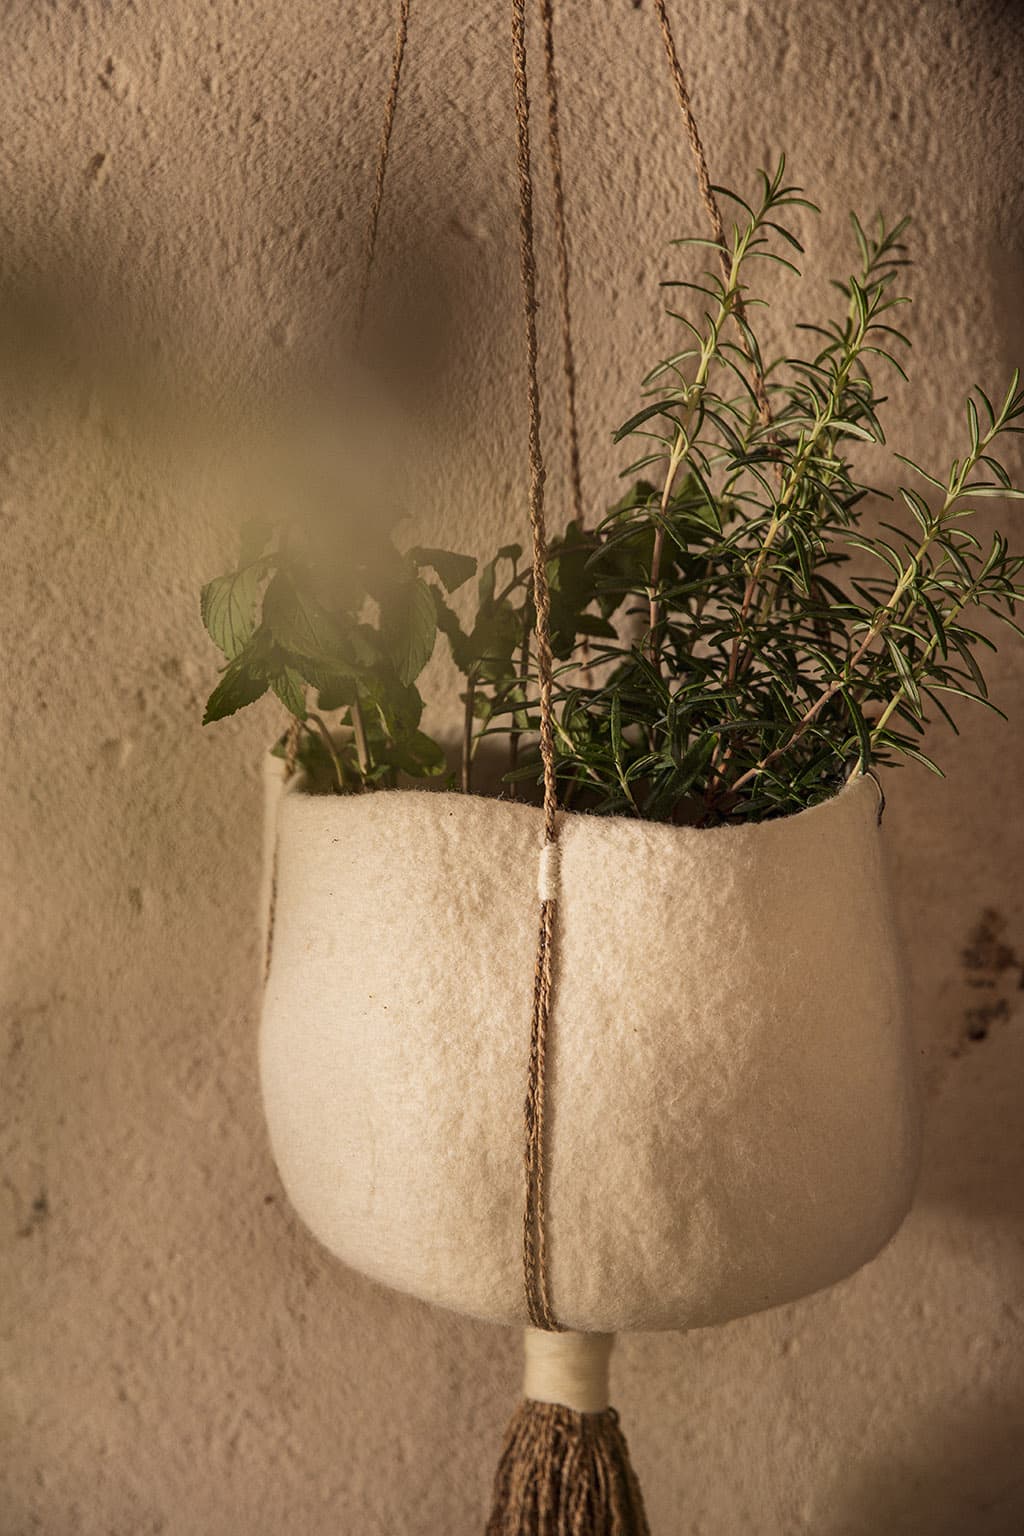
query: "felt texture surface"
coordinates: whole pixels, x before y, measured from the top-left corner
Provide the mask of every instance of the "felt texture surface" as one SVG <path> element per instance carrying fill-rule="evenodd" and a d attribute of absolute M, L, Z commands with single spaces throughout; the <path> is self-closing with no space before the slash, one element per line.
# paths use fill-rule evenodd
<path fill-rule="evenodd" d="M 548 1228 L 552 1301 L 561 1323 L 584 1332 L 705 1326 L 792 1300 L 847 1276 L 884 1246 L 910 1205 L 918 1161 L 917 1093 L 886 890 L 875 786 L 863 779 L 818 808 L 763 825 L 702 831 L 575 815 L 562 817 L 555 1000 L 548 1045 Z M 297 779 L 279 802 L 275 922 L 259 1052 L 271 1144 L 286 1188 L 300 1215 L 326 1247 L 362 1273 L 420 1298 L 495 1322 L 525 1322 L 521 1257 L 523 1110 L 536 930 L 540 811 L 496 800 L 412 791 L 348 798 L 308 796 Z"/>

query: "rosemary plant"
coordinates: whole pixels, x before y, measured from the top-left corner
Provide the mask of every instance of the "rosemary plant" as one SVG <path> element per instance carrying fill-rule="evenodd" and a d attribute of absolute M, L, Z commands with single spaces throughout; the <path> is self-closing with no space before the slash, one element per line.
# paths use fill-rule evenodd
<path fill-rule="evenodd" d="M 897 324 L 906 221 L 866 229 L 853 217 L 858 274 L 834 285 L 840 296 L 835 317 L 801 325 L 791 353 L 765 362 L 748 316 L 763 301 L 752 288 L 759 263 L 772 262 L 798 274 L 789 210 L 814 207 L 785 180 L 782 160 L 751 203 L 720 187 L 736 211 L 723 268 L 665 286 L 697 296 L 696 315 L 670 310 L 684 344 L 647 374 L 645 403 L 615 434 L 643 449 L 628 470 L 632 488 L 591 531 L 572 524 L 550 547 L 553 647 L 558 662 L 556 740 L 562 803 L 580 809 L 702 825 L 787 814 L 830 796 L 850 774 L 910 757 L 939 773 L 922 740 L 934 715 L 957 729 L 948 699 L 957 695 L 993 709 L 978 656 L 994 646 L 987 615 L 1024 634 L 1015 620 L 1023 562 L 1000 533 L 982 545 L 969 523 L 982 498 L 1021 498 L 999 454 L 1003 439 L 1024 429 L 1024 397 L 1017 374 L 999 404 L 977 389 L 968 397 L 961 454 L 940 474 L 893 454 L 910 475 L 889 518 L 873 511 L 883 493 L 868 483 L 855 460 L 866 444 L 883 444 L 877 372 L 903 368 L 899 355 L 909 343 Z M 461 784 L 469 790 L 477 745 L 485 735 L 506 740 L 508 794 L 538 781 L 531 574 L 518 545 L 504 548 L 480 570 L 475 618 L 464 630 L 447 597 L 476 570 L 470 558 L 420 548 L 399 556 L 387 528 L 369 554 L 356 552 L 337 591 L 313 582 L 308 556 L 247 541 L 239 568 L 204 589 L 203 617 L 228 662 L 206 714 L 217 719 L 272 687 L 299 722 L 305 761 L 329 763 L 336 788 L 352 789 L 445 772 L 444 754 L 418 730 L 422 704 L 414 684 L 442 629 L 465 679 Z M 690 239 L 677 245 L 720 252 L 714 242 Z M 318 711 L 306 712 L 306 689 L 318 690 Z M 339 710 L 340 734 L 323 719 Z"/>

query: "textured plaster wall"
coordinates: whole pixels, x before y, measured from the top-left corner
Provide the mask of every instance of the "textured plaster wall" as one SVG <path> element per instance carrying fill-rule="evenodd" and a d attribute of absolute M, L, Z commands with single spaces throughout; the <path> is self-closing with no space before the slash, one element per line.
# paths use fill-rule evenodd
<path fill-rule="evenodd" d="M 197 718 L 214 659 L 195 617 L 194 591 L 230 548 L 230 429 L 258 400 L 274 421 L 296 383 L 331 378 L 351 304 L 389 44 L 389 5 L 269 0 L 5 0 L 0 10 L 0 391 L 3 1029 L 0 1532 L 164 1534 L 468 1533 L 480 1530 L 496 1448 L 518 1382 L 517 1340 L 381 1291 L 323 1256 L 286 1207 L 268 1154 L 255 1081 L 260 750 L 277 723 L 269 708 L 204 734 Z M 887 822 L 928 1094 L 927 1148 L 918 1206 L 876 1263 L 827 1295 L 714 1332 L 623 1341 L 616 1387 L 658 1536 L 814 1531 L 819 1536 L 995 1536 L 1024 1528 L 1024 1169 L 1020 1101 L 1024 1048 L 1023 656 L 1004 649 L 991 665 L 994 688 L 1016 723 L 974 714 L 964 739 L 942 742 L 948 782 L 907 771 L 891 780 Z M 958 399 L 971 376 L 995 391 L 1024 351 L 1021 311 L 1021 7 L 1005 2 L 675 3 L 717 177 L 739 182 L 780 146 L 825 207 L 810 233 L 811 297 L 825 299 L 824 272 L 847 269 L 847 207 L 915 215 L 914 387 L 894 389 L 891 421 L 910 453 L 939 462 L 959 448 Z M 503 5 L 417 0 L 383 229 L 374 339 L 400 408 L 418 534 L 479 551 L 522 528 L 525 477 Z M 588 499 L 596 506 L 613 490 L 609 429 L 633 407 L 639 375 L 670 345 L 655 282 L 675 269 L 664 242 L 699 227 L 699 209 L 647 2 L 560 5 Z M 558 404 L 548 348 L 549 415 Z"/>

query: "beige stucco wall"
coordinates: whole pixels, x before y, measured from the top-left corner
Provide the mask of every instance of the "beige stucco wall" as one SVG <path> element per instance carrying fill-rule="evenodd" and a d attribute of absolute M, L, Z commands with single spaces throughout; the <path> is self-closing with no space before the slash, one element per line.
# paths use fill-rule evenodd
<path fill-rule="evenodd" d="M 381 1291 L 323 1256 L 286 1207 L 268 1154 L 255 1081 L 260 750 L 276 723 L 269 708 L 204 734 L 197 719 L 215 659 L 195 617 L 194 591 L 225 557 L 232 504 L 228 423 L 258 395 L 275 406 L 294 381 L 327 375 L 351 301 L 389 43 L 389 6 L 359 2 L 8 0 L 0 10 L 0 265 L 4 278 L 0 483 L 3 1029 L 0 1532 L 254 1536 L 290 1531 L 431 1536 L 479 1531 L 501 1428 L 517 1388 L 517 1341 Z M 900 1236 L 873 1266 L 827 1295 L 715 1332 L 624 1341 L 616 1387 L 658 1536 L 814 1531 L 817 1536 L 994 1536 L 1023 1528 L 1024 1146 L 1021 1135 L 1024 944 L 1024 655 L 1005 649 L 991 665 L 994 688 L 1016 723 L 967 715 L 968 736 L 941 744 L 947 783 L 910 770 L 892 779 L 887 820 L 928 1091 L 927 1151 L 918 1205 Z M 779 146 L 825 207 L 809 251 L 816 272 L 846 267 L 846 208 L 908 210 L 915 217 L 915 384 L 895 391 L 891 422 L 909 452 L 939 462 L 956 450 L 961 389 L 971 378 L 998 390 L 1022 346 L 1021 9 L 1008 1 L 676 2 L 675 10 L 718 177 L 739 181 Z M 422 536 L 479 551 L 521 526 L 524 477 L 504 6 L 418 0 L 385 217 L 375 336 L 406 418 L 413 499 Z M 648 4 L 565 2 L 562 34 L 588 495 L 595 506 L 612 491 L 609 431 L 635 402 L 637 378 L 664 347 L 656 279 L 673 269 L 664 242 L 697 227 L 699 212 Z"/>

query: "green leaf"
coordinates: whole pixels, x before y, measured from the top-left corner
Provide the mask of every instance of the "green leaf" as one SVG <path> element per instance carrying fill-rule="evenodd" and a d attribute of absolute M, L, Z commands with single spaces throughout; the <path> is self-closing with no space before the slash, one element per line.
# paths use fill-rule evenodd
<path fill-rule="evenodd" d="M 904 742 L 898 749 L 911 758 L 921 763 L 935 775 L 941 778 L 946 778 L 943 771 L 928 755 Z"/>
<path fill-rule="evenodd" d="M 980 427 L 977 409 L 974 401 L 969 396 L 966 403 L 967 418 L 971 442 L 972 454 L 977 455 L 979 451 L 980 435 Z"/>
<path fill-rule="evenodd" d="M 378 657 L 364 627 L 347 620 L 340 620 L 327 611 L 312 593 L 300 587 L 294 575 L 286 571 L 279 571 L 268 585 L 263 602 L 263 623 L 282 650 L 315 663 L 326 672 L 337 675 L 356 675 L 376 662 Z"/>
<path fill-rule="evenodd" d="M 513 654 L 522 637 L 522 616 L 506 602 L 484 609 L 465 643 L 464 658 L 467 664 L 465 670 L 472 671 L 483 680 L 499 680 L 510 674 Z"/>
<path fill-rule="evenodd" d="M 413 777 L 434 777 L 444 773 L 448 767 L 444 752 L 438 743 L 421 731 L 417 730 L 397 747 L 391 757 L 399 769 Z"/>
<path fill-rule="evenodd" d="M 660 400 L 643 408 L 632 416 L 629 420 L 620 427 L 614 435 L 613 441 L 617 443 L 653 418 L 659 416 L 665 416 L 674 423 L 675 419 L 671 413 L 674 405 L 679 403 L 668 400 Z"/>
<path fill-rule="evenodd" d="M 292 715 L 301 720 L 306 719 L 305 694 L 305 683 L 300 673 L 285 663 L 279 670 L 270 675 L 270 687 Z"/>
<path fill-rule="evenodd" d="M 247 651 L 231 660 L 222 674 L 219 682 L 208 699 L 203 718 L 204 725 L 227 717 L 257 700 L 267 691 L 269 679 L 266 673 Z"/>
<path fill-rule="evenodd" d="M 318 691 L 318 708 L 325 713 L 348 707 L 352 704 L 356 694 L 356 686 L 354 678 L 350 676 L 321 676 L 316 684 Z"/>
<path fill-rule="evenodd" d="M 843 687 L 839 690 L 852 722 L 858 743 L 859 753 L 858 764 L 863 771 L 870 765 L 872 755 L 871 739 L 868 726 L 862 712 L 853 695 L 847 688 Z"/>
<path fill-rule="evenodd" d="M 408 552 L 410 557 L 418 567 L 428 567 L 434 570 L 449 594 L 455 591 L 476 573 L 477 563 L 473 557 L 434 548 L 416 546 Z"/>
<path fill-rule="evenodd" d="M 255 612 L 260 573 L 258 565 L 250 564 L 243 569 L 214 579 L 203 587 L 201 593 L 201 616 L 207 631 L 229 661 L 235 658 L 243 649 L 254 633 L 256 622 Z"/>
<path fill-rule="evenodd" d="M 891 635 L 887 633 L 884 637 L 887 648 L 900 679 L 903 691 L 916 710 L 920 713 L 920 697 L 917 685 L 909 662 Z"/>
<path fill-rule="evenodd" d="M 410 737 L 418 728 L 423 710 L 423 701 L 415 686 L 402 684 L 398 679 L 373 676 L 365 680 L 360 689 L 377 709 L 383 728 L 395 742 L 400 742 Z"/>
<path fill-rule="evenodd" d="M 433 652 L 438 625 L 438 617 L 431 589 L 422 579 L 417 578 L 393 589 L 381 612 L 381 630 L 385 645 L 401 682 L 406 685 L 412 684 L 425 667 Z"/>
<path fill-rule="evenodd" d="M 674 788 L 677 795 L 686 791 L 710 760 L 716 744 L 716 736 L 709 734 L 697 738 L 681 756 L 673 758 L 676 781 Z"/>
<path fill-rule="evenodd" d="M 876 435 L 859 424 L 849 420 L 832 419 L 828 421 L 829 429 L 847 437 L 851 437 L 869 442 L 877 442 Z"/>
<path fill-rule="evenodd" d="M 929 624 L 937 647 L 943 658 L 947 658 L 948 650 L 944 625 L 941 614 L 925 590 L 921 587 L 917 594 L 925 609 Z"/>
<path fill-rule="evenodd" d="M 1012 500 L 1024 500 L 1024 490 L 998 485 L 978 484 L 980 485 L 965 485 L 961 494 L 972 499 L 989 498 L 993 497 Z M 963 509 L 958 508 L 958 512 L 962 513 Z"/>

